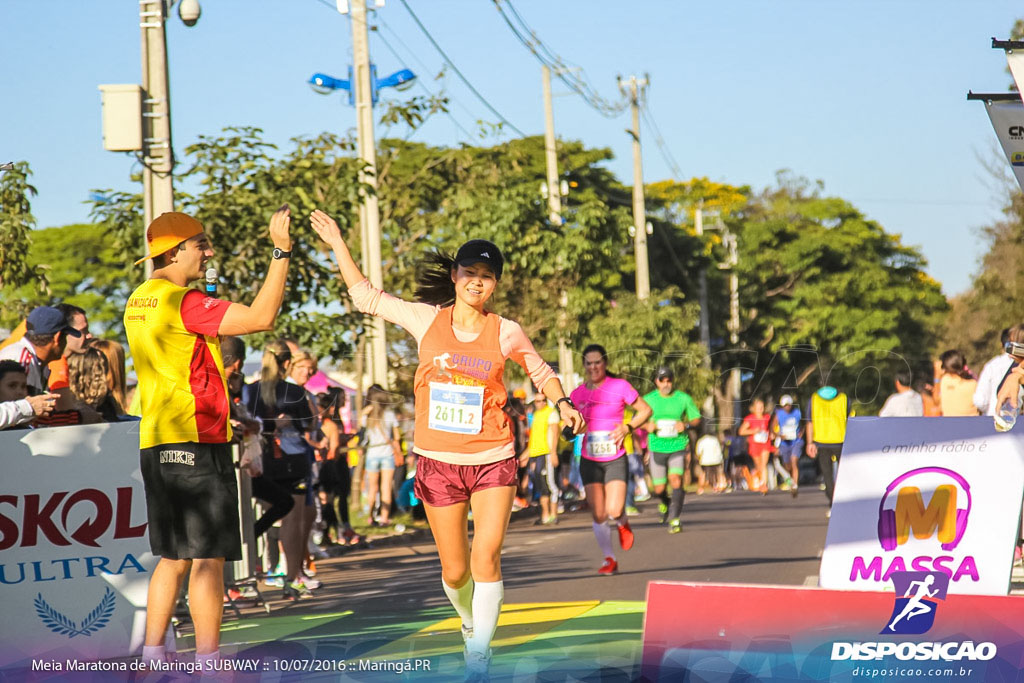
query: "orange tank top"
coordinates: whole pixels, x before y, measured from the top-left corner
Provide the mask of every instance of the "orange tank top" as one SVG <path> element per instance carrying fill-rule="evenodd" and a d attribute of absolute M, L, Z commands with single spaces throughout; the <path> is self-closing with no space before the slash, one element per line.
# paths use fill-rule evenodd
<path fill-rule="evenodd" d="M 500 317 L 492 312 L 486 315 L 484 328 L 473 342 L 460 342 L 452 329 L 452 306 L 440 310 L 419 344 L 419 364 L 414 381 L 415 408 L 415 446 L 428 451 L 458 454 L 474 454 L 505 446 L 512 441 L 513 435 L 506 415 L 502 409 L 508 399 L 503 380 L 504 358 L 499 346 Z"/>

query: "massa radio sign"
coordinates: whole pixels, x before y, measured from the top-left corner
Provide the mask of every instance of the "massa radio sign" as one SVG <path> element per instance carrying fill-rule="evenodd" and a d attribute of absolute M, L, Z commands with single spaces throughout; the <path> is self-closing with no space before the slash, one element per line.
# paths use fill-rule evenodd
<path fill-rule="evenodd" d="M 904 472 L 889 483 L 879 501 L 877 516 L 877 536 L 879 552 L 873 556 L 855 555 L 850 570 L 850 581 L 888 582 L 894 571 L 940 572 L 950 577 L 952 582 L 979 582 L 977 563 L 973 556 L 955 553 L 969 527 L 972 504 L 971 488 L 967 479 L 951 470 L 941 467 L 921 467 Z"/>

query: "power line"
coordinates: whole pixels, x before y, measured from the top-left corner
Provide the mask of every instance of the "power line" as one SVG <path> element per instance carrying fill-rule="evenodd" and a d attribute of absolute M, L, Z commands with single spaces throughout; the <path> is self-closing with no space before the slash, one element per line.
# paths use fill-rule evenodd
<path fill-rule="evenodd" d="M 654 134 L 655 142 L 663 159 L 669 167 L 670 170 L 679 182 L 683 182 L 682 175 L 679 166 L 664 140 L 660 130 L 650 112 L 648 104 L 645 102 L 640 111 L 645 121 L 651 129 Z"/>
<path fill-rule="evenodd" d="M 388 26 L 386 22 L 378 15 L 374 20 L 385 27 L 416 61 L 422 66 L 425 71 L 431 71 L 430 67 L 425 64 L 419 57 L 402 39 L 400 35 Z M 401 56 L 380 31 L 376 31 L 376 35 L 396 59 L 399 64 L 403 64 L 406 60 Z M 475 138 L 454 116 L 451 112 L 446 110 L 444 113 L 450 118 L 455 126 L 471 141 Z M 416 84 L 433 98 L 437 95 L 423 83 L 422 78 L 416 78 Z M 336 6 L 327 0 L 317 0 L 322 4 L 336 12 Z M 473 115 L 460 101 L 451 98 L 471 116 Z"/>
<path fill-rule="evenodd" d="M 493 0 L 495 6 L 510 29 L 519 41 L 543 64 L 549 67 L 562 82 L 579 95 L 593 108 L 604 116 L 611 118 L 616 117 L 629 107 L 628 101 L 611 102 L 600 96 L 587 80 L 585 70 L 578 67 L 572 67 L 545 45 L 512 4 L 510 0 Z M 505 11 L 503 1 L 509 11 Z"/>
<path fill-rule="evenodd" d="M 376 32 L 378 38 L 392 54 L 400 64 L 405 61 L 390 44 L 381 32 Z M 446 108 L 444 112 L 451 120 L 458 129 L 471 141 L 474 138 Z M 425 92 L 432 97 L 438 96 L 423 83 L 422 78 L 417 78 L 415 83 Z"/>
<path fill-rule="evenodd" d="M 399 44 L 402 47 L 409 53 L 416 62 L 422 66 L 425 72 L 432 72 L 433 68 L 427 65 L 419 56 L 417 52 L 408 46 L 397 32 L 387 24 L 382 17 L 378 14 L 375 20 L 380 24 L 389 32 Z M 472 117 L 476 116 L 462 101 L 452 96 L 452 100 L 468 115 Z M 444 69 L 441 74 L 445 74 Z"/>
<path fill-rule="evenodd" d="M 406 0 L 400 0 L 417 25 L 441 56 L 447 64 L 466 86 L 499 120 L 521 136 L 526 138 L 526 135 L 503 116 L 484 98 L 455 65 L 413 11 Z"/>

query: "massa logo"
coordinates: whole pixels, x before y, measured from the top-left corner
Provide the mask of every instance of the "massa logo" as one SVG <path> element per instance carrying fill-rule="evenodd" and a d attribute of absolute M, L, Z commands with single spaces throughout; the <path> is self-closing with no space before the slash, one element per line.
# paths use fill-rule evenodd
<path fill-rule="evenodd" d="M 895 591 L 895 604 L 888 622 L 880 634 L 924 634 L 933 626 L 939 600 L 945 600 L 950 576 L 940 572 L 894 572 L 891 576 Z"/>
<path fill-rule="evenodd" d="M 940 543 L 943 550 L 952 550 L 961 542 L 967 527 L 972 503 L 969 484 L 964 478 L 951 470 L 939 467 L 924 467 L 909 471 L 895 479 L 887 488 L 879 504 L 878 521 L 878 538 L 883 550 L 892 551 L 908 542 L 911 533 L 919 540 L 928 539 L 934 535 Z M 934 485 L 933 491 L 926 507 L 920 487 L 926 483 Z M 907 480 L 914 480 L 913 485 L 906 485 Z"/>

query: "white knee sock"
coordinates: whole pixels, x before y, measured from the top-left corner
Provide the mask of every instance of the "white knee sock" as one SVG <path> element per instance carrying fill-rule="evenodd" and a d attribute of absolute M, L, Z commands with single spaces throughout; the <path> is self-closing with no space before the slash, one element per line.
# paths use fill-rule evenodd
<path fill-rule="evenodd" d="M 604 523 L 592 522 L 593 530 L 599 546 L 605 558 L 606 557 L 615 558 L 612 546 L 610 531 L 609 527 Z"/>
<path fill-rule="evenodd" d="M 462 625 L 469 630 L 474 628 L 473 610 L 474 582 L 471 576 L 466 583 L 460 588 L 456 589 L 451 587 L 442 579 L 443 590 L 462 620 Z"/>
<path fill-rule="evenodd" d="M 504 597 L 503 581 L 496 582 L 476 582 L 472 601 L 474 628 L 473 636 L 467 643 L 467 649 L 476 652 L 487 653 L 496 628 Z"/>
<path fill-rule="evenodd" d="M 201 672 L 212 672 L 216 663 L 220 661 L 221 658 L 219 649 L 215 651 L 207 654 L 202 654 L 196 653 L 195 658 L 196 668 Z"/>
<path fill-rule="evenodd" d="M 163 663 L 165 660 L 165 656 L 166 650 L 164 645 L 154 646 L 145 646 L 144 644 L 142 654 L 142 662 L 149 664 L 156 662 Z"/>

